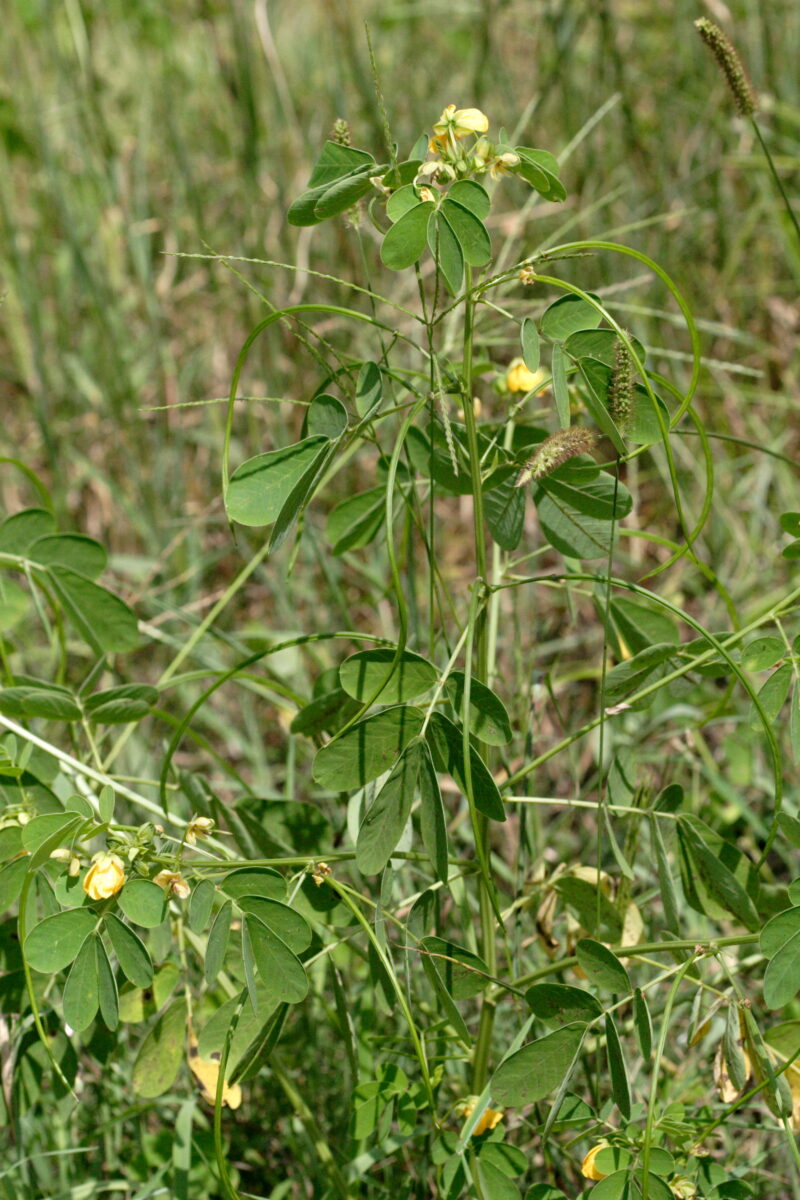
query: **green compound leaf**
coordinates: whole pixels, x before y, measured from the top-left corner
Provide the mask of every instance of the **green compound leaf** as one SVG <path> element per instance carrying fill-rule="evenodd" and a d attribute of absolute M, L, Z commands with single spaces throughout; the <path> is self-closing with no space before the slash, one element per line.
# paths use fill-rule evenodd
<path fill-rule="evenodd" d="M 543 1099 L 560 1085 L 571 1072 L 582 1043 L 586 1029 L 586 1025 L 574 1023 L 568 1025 L 523 1046 L 500 1064 L 490 1082 L 491 1095 L 501 1105 L 520 1107 Z"/>
<path fill-rule="evenodd" d="M 206 947 L 206 953 L 204 967 L 205 980 L 209 985 L 213 983 L 222 967 L 227 949 L 229 940 L 232 917 L 232 903 L 229 899 L 219 910 L 211 927 Z"/>
<path fill-rule="evenodd" d="M 576 947 L 576 954 L 579 965 L 591 983 L 601 991 L 623 995 L 630 994 L 631 986 L 627 971 L 617 957 L 605 946 L 591 939 L 580 939 Z"/>
<path fill-rule="evenodd" d="M 433 214 L 428 227 L 428 244 L 439 266 L 447 288 L 451 295 L 457 295 L 463 281 L 464 269 L 464 254 L 460 243 L 452 227 L 442 211 Z"/>
<path fill-rule="evenodd" d="M 69 568 L 90 579 L 96 579 L 107 566 L 107 554 L 105 548 L 92 538 L 77 534 L 59 534 L 39 538 L 28 547 L 27 555 L 32 561 L 45 566 L 59 564 Z"/>
<path fill-rule="evenodd" d="M 244 921 L 244 926 L 249 939 L 256 968 L 272 1002 L 300 1003 L 308 992 L 308 980 L 303 965 L 284 942 L 267 926 L 254 916 L 246 915 Z M 255 1008 L 257 1003 L 251 991 L 251 998 Z"/>
<path fill-rule="evenodd" d="M 794 677 L 792 664 L 787 662 L 774 671 L 761 687 L 758 693 L 758 700 L 769 721 L 774 723 L 785 703 Z M 750 728 L 757 732 L 763 728 L 761 716 L 753 704 L 750 719 Z"/>
<path fill-rule="evenodd" d="M 564 343 L 565 352 L 575 360 L 590 358 L 613 368 L 615 361 L 615 353 L 618 337 L 614 329 L 584 329 L 571 334 Z M 642 343 L 635 338 L 628 338 L 640 362 L 644 363 L 646 352 Z"/>
<path fill-rule="evenodd" d="M 270 553 L 276 551 L 286 539 L 304 508 L 310 500 L 320 476 L 330 457 L 331 442 L 328 443 L 320 449 L 291 489 L 284 502 L 275 520 L 269 544 Z"/>
<path fill-rule="evenodd" d="M 553 341 L 564 342 L 577 331 L 593 330 L 600 324 L 602 317 L 595 307 L 579 297 L 572 295 L 565 295 L 550 305 L 541 318 L 540 327 L 542 334 Z"/>
<path fill-rule="evenodd" d="M 563 350 L 560 344 L 556 343 L 553 348 L 552 355 L 552 373 L 554 397 L 560 428 L 565 429 L 569 428 L 571 423 L 570 398 L 567 381 L 566 358 Z"/>
<path fill-rule="evenodd" d="M 231 520 L 249 526 L 260 526 L 270 524 L 276 520 L 295 487 L 318 461 L 330 445 L 330 440 L 323 436 L 313 436 L 287 447 L 256 456 L 239 465 L 231 477 L 226 498 L 226 511 Z"/>
<path fill-rule="evenodd" d="M 238 907 L 244 912 L 257 918 L 284 942 L 294 954 L 301 954 L 312 942 L 312 933 L 310 927 L 304 917 L 293 908 L 277 901 L 259 896 L 242 896 L 238 901 Z"/>
<path fill-rule="evenodd" d="M 69 690 L 39 682 L 9 687 L 0 691 L 0 712 L 13 718 L 37 718 L 61 720 L 70 722 L 80 720 L 82 715 L 81 708 Z"/>
<path fill-rule="evenodd" d="M 131 684 L 111 688 L 94 694 L 85 700 L 84 705 L 89 720 L 95 724 L 124 724 L 137 722 L 147 715 L 158 699 L 158 690 L 147 685 Z"/>
<path fill-rule="evenodd" d="M 525 365 L 531 372 L 536 373 L 539 368 L 540 362 L 541 345 L 538 331 L 535 321 L 530 318 L 524 318 L 521 327 L 521 339 L 522 355 Z"/>
<path fill-rule="evenodd" d="M 407 744 L 420 734 L 424 718 L 423 713 L 418 709 L 400 705 L 366 718 L 349 729 L 342 735 L 322 748 L 316 755 L 313 765 L 313 776 L 320 785 L 340 791 L 361 787 L 392 767 Z"/>
<path fill-rule="evenodd" d="M 259 896 L 281 902 L 286 900 L 286 883 L 284 877 L 278 872 L 268 867 L 246 867 L 235 870 L 227 875 L 219 884 L 221 890 L 235 901 L 244 896 Z"/>
<path fill-rule="evenodd" d="M 751 640 L 742 648 L 740 662 L 743 669 L 750 671 L 763 671 L 771 668 L 781 661 L 787 651 L 784 644 L 779 638 L 768 636 Z"/>
<path fill-rule="evenodd" d="M 417 791 L 419 775 L 424 761 L 425 743 L 414 740 L 404 750 L 363 819 L 359 830 L 356 847 L 356 864 L 361 872 L 367 875 L 377 874 L 384 869 L 403 834 Z"/>
<path fill-rule="evenodd" d="M 769 921 L 761 932 L 760 945 L 763 953 L 770 959 L 764 978 L 764 1001 L 767 1007 L 774 1009 L 782 1008 L 791 1001 L 800 990 L 800 905 L 778 914 Z"/>
<path fill-rule="evenodd" d="M 447 197 L 471 212 L 482 223 L 488 217 L 491 207 L 491 200 L 485 189 L 477 182 L 470 180 L 461 180 L 454 183 L 448 188 Z"/>
<path fill-rule="evenodd" d="M 587 1023 L 602 1015 L 603 1009 L 594 995 L 584 989 L 568 985 L 549 983 L 544 983 L 531 986 L 526 993 L 526 999 L 533 1013 L 542 1020 L 566 1024 L 578 1022 Z"/>
<path fill-rule="evenodd" d="M 589 559 L 606 556 L 609 551 L 614 515 L 618 521 L 628 515 L 632 508 L 632 498 L 623 484 L 618 485 L 616 509 L 614 505 L 614 480 L 606 473 L 602 471 L 595 480 L 588 481 L 579 488 L 555 474 L 544 478 L 535 485 L 533 494 L 542 531 L 552 546 L 566 556 Z"/>
<path fill-rule="evenodd" d="M 0 633 L 13 628 L 25 615 L 28 609 L 30 598 L 28 593 L 12 580 L 0 577 Z"/>
<path fill-rule="evenodd" d="M 547 200 L 561 203 L 566 197 L 566 190 L 558 177 L 558 162 L 549 152 L 525 147 L 516 147 L 516 152 L 522 161 L 516 171 Z"/>
<path fill-rule="evenodd" d="M 457 1001 L 468 999 L 482 992 L 490 982 L 487 966 L 481 958 L 455 943 L 431 936 L 423 938 L 420 943 L 420 948 L 424 953 L 433 957 L 438 972 L 449 994 Z"/>
<path fill-rule="evenodd" d="M 622 932 L 622 920 L 616 908 L 602 889 L 588 880 L 565 874 L 557 880 L 554 886 L 578 920 L 582 928 L 595 937 L 599 937 L 608 942 L 618 942 Z"/>
<path fill-rule="evenodd" d="M 486 1200 L 521 1200 L 520 1190 L 509 1176 L 490 1161 L 482 1154 L 477 1161 L 477 1168 L 482 1187 L 482 1193 Z"/>
<path fill-rule="evenodd" d="M 215 883 L 208 879 L 203 879 L 195 886 L 190 898 L 188 913 L 188 925 L 193 933 L 198 934 L 204 930 L 210 917 L 216 893 Z"/>
<path fill-rule="evenodd" d="M 132 1080 L 134 1091 L 146 1098 L 156 1098 L 170 1089 L 177 1075 L 185 1054 L 186 1002 L 183 997 L 174 1002 L 156 1022 L 142 1043 L 133 1067 Z"/>
<path fill-rule="evenodd" d="M 56 533 L 56 524 L 53 515 L 45 509 L 32 508 L 9 516 L 0 524 L 0 553 L 24 556 L 29 547 L 39 538 Z"/>
<path fill-rule="evenodd" d="M 430 202 L 422 202 L 407 211 L 387 233 L 381 246 L 381 259 L 387 267 L 393 270 L 400 270 L 410 266 L 420 258 L 427 245 L 428 223 L 435 206 Z"/>
<path fill-rule="evenodd" d="M 524 525 L 525 501 L 525 489 L 516 486 L 517 471 L 513 469 L 502 469 L 495 474 L 495 479 L 502 471 L 504 477 L 485 492 L 484 501 L 486 520 L 493 539 L 503 550 L 510 551 L 516 549 L 522 537 Z"/>
<path fill-rule="evenodd" d="M 335 441 L 346 431 L 348 422 L 347 410 L 339 399 L 326 393 L 321 393 L 313 398 L 306 414 L 304 431 L 304 436 L 321 436 Z"/>
<path fill-rule="evenodd" d="M 119 1001 L 117 985 L 102 939 L 98 935 L 95 939 L 95 946 L 97 962 L 98 991 L 99 1009 L 103 1022 L 110 1031 L 116 1030 L 119 1024 Z"/>
<path fill-rule="evenodd" d="M 97 924 L 97 914 L 86 908 L 75 908 L 62 911 L 46 918 L 32 929 L 24 942 L 24 955 L 30 966 L 37 971 L 50 974 L 60 971 L 74 961 L 82 945 Z"/>
<path fill-rule="evenodd" d="M 383 397 L 383 379 L 379 366 L 374 362 L 365 362 L 361 368 L 356 385 L 355 404 L 357 412 L 362 419 L 369 415 L 379 407 Z"/>
<path fill-rule="evenodd" d="M 396 663 L 394 648 L 384 647 L 357 652 L 346 659 L 339 669 L 340 684 L 348 695 L 362 702 L 367 701 L 381 688 L 377 702 L 390 704 L 411 700 L 429 691 L 435 684 L 438 678 L 438 671 L 427 659 L 410 651 L 404 651 Z"/>
<path fill-rule="evenodd" d="M 652 1023 L 647 1002 L 640 988 L 636 988 L 634 994 L 634 1009 L 633 1013 L 634 1029 L 638 1046 L 645 1062 L 649 1061 L 652 1051 Z"/>
<path fill-rule="evenodd" d="M 341 178 L 354 170 L 363 169 L 375 162 L 373 156 L 367 152 L 326 139 L 309 178 L 309 188 L 313 189 L 321 185 L 330 183 Z"/>
<path fill-rule="evenodd" d="M 424 750 L 424 756 L 418 779 L 418 786 L 420 797 L 420 833 L 425 850 L 431 862 L 436 878 L 441 882 L 446 882 L 448 878 L 448 867 L 447 830 L 440 788 L 427 743 Z"/>
<path fill-rule="evenodd" d="M 605 1022 L 606 1045 L 612 1096 L 624 1120 L 629 1120 L 631 1113 L 631 1100 L 626 1068 L 619 1037 L 616 1026 L 610 1013 L 606 1013 Z"/>
<path fill-rule="evenodd" d="M 668 643 L 679 644 L 680 634 L 674 621 L 663 613 L 637 602 L 621 598 L 611 601 L 610 611 L 614 624 L 629 650 L 634 654 L 652 645 Z"/>
<path fill-rule="evenodd" d="M 52 850 L 62 845 L 68 845 L 72 836 L 85 819 L 80 813 L 72 811 L 46 814 L 36 817 L 23 827 L 21 841 L 24 848 L 32 856 L 28 861 L 28 867 L 33 870 L 49 859 Z"/>
<path fill-rule="evenodd" d="M 363 187 L 362 195 L 369 190 L 369 178 L 382 170 L 369 153 L 329 141 L 324 146 L 310 177 L 308 188 L 291 206 L 287 215 L 289 223 L 296 226 L 313 225 L 347 207 L 358 198 L 358 187 Z M 350 182 L 357 186 L 355 197 L 348 196 L 347 187 Z M 328 192 L 332 197 L 327 202 Z"/>
<path fill-rule="evenodd" d="M 497 745 L 506 745 L 511 739 L 513 734 L 508 713 L 502 701 L 488 686 L 479 681 L 472 679 L 470 683 L 470 696 L 468 713 L 470 733 L 486 744 Z M 447 692 L 457 713 L 462 714 L 465 677 L 464 671 L 453 671 L 447 679 Z"/>
<path fill-rule="evenodd" d="M 99 940 L 97 933 L 93 932 L 86 937 L 79 950 L 68 976 L 63 995 L 63 1009 L 65 1022 L 77 1032 L 81 1032 L 87 1028 L 94 1019 L 99 1007 L 99 979 L 96 947 Z"/>
<path fill-rule="evenodd" d="M 704 913 L 710 909 L 704 898 L 704 892 L 721 909 L 736 916 L 750 931 L 757 931 L 761 925 L 757 911 L 739 875 L 746 878 L 751 866 L 737 850 L 720 839 L 712 846 L 702 837 L 703 823 L 685 814 L 681 814 L 676 822 L 681 858 L 681 867 L 687 901 Z"/>
<path fill-rule="evenodd" d="M 605 698 L 607 703 L 616 703 L 638 690 L 652 677 L 656 679 L 666 673 L 668 661 L 676 655 L 677 647 L 672 643 L 662 643 L 648 646 L 631 657 L 615 665 L 606 675 Z"/>
<path fill-rule="evenodd" d="M 128 980 L 139 988 L 147 988 L 153 979 L 153 966 L 149 953 L 138 935 L 112 913 L 106 913 L 105 918 L 105 927 L 122 971 Z"/>
<path fill-rule="evenodd" d="M 121 910 L 130 921 L 137 925 L 148 928 L 154 928 L 163 923 L 167 914 L 167 903 L 164 889 L 146 879 L 134 879 L 127 882 L 118 895 L 117 901 Z"/>
<path fill-rule="evenodd" d="M 441 213 L 451 228 L 461 248 L 464 260 L 472 266 L 483 266 L 491 257 L 491 242 L 486 228 L 473 212 L 449 196 L 442 202 Z"/>
<path fill-rule="evenodd" d="M 26 855 L 6 863 L 0 870 L 0 913 L 4 912 L 14 904 L 20 895 L 28 869 L 29 859 Z"/>
<path fill-rule="evenodd" d="M 49 580 L 69 619 L 85 641 L 99 653 L 122 653 L 136 648 L 139 643 L 137 619 L 132 611 L 119 597 L 69 568 L 56 564 L 46 569 Z"/>
<path fill-rule="evenodd" d="M 442 769 L 452 776 L 466 796 L 468 790 L 465 769 L 462 734 L 460 729 L 440 713 L 433 712 L 426 735 L 435 762 L 440 763 Z M 473 801 L 478 811 L 492 820 L 502 822 L 506 820 L 504 805 L 495 780 L 475 748 L 470 746 L 470 769 Z"/>
<path fill-rule="evenodd" d="M 421 202 L 417 189 L 412 184 L 407 184 L 392 193 L 388 198 L 386 204 L 386 214 L 394 225 L 403 215 Z"/>
<path fill-rule="evenodd" d="M 354 205 L 360 199 L 372 190 L 371 175 L 371 163 L 365 168 L 358 169 L 328 186 L 314 204 L 314 215 L 317 220 L 324 220 L 343 212 Z"/>
<path fill-rule="evenodd" d="M 327 538 L 331 545 L 334 556 L 342 555 L 348 551 L 369 544 L 377 535 L 384 523 L 385 515 L 386 489 L 381 486 L 341 501 L 329 513 L 326 531 Z"/>

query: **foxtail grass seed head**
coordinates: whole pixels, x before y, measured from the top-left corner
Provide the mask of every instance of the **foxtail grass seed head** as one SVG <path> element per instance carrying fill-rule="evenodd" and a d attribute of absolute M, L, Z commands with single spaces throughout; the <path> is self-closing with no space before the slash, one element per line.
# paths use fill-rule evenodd
<path fill-rule="evenodd" d="M 695 21 L 695 26 L 700 36 L 713 54 L 726 81 L 740 116 L 753 117 L 757 110 L 756 96 L 744 70 L 742 63 L 733 44 L 718 26 L 707 18 L 703 17 Z"/>
<path fill-rule="evenodd" d="M 349 124 L 344 118 L 337 118 L 334 123 L 330 139 L 338 145 L 350 147 L 352 143 Z"/>
<path fill-rule="evenodd" d="M 589 451 L 593 448 L 597 440 L 595 434 L 583 427 L 575 426 L 568 429 L 561 430 L 545 439 L 540 445 L 536 453 L 525 465 L 518 475 L 515 486 L 522 487 L 532 479 L 536 481 L 551 473 L 571 459 Z"/>
<path fill-rule="evenodd" d="M 619 430 L 624 430 L 630 415 L 633 398 L 633 377 L 631 356 L 625 344 L 618 337 L 614 347 L 614 361 L 608 394 L 608 411 Z"/>

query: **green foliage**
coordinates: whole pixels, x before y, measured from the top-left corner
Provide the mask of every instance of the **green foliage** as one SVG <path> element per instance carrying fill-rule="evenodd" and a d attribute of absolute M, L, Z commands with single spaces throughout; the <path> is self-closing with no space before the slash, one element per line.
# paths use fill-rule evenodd
<path fill-rule="evenodd" d="M 796 1191 L 797 1150 L 789 1129 L 799 1080 L 800 885 L 791 858 L 800 843 L 795 791 L 786 762 L 800 753 L 794 510 L 776 515 L 793 464 L 768 446 L 762 405 L 735 437 L 704 417 L 695 402 L 701 360 L 698 333 L 682 291 L 646 252 L 585 236 L 559 246 L 558 207 L 568 196 L 552 152 L 517 146 L 478 109 L 450 106 L 404 151 L 379 119 L 362 129 L 380 155 L 348 146 L 341 122 L 323 146 L 302 194 L 277 152 L 258 177 L 270 195 L 271 225 L 258 250 L 297 235 L 276 228 L 281 205 L 300 230 L 292 295 L 249 293 L 269 314 L 256 322 L 236 359 L 225 416 L 189 415 L 182 433 L 203 469 L 175 469 L 181 458 L 116 459 L 107 552 L 90 506 L 75 513 L 64 480 L 52 496 L 31 466 L 5 457 L 0 464 L 8 512 L 0 524 L 0 1010 L 5 1113 L 16 1143 L 0 1178 L 9 1195 L 378 1196 L 402 1186 L 417 1197 L 560 1200 L 586 1185 L 595 1200 L 762 1195 L 776 1180 Z M 235 4 L 219 67 L 248 114 L 247 153 L 236 168 L 255 173 L 261 94 L 251 73 L 249 25 Z M 120 463 L 145 482 L 168 462 L 175 502 L 142 535 Z M 78 5 L 68 23 L 90 80 L 95 37 L 108 17 Z M 157 44 L 170 43 L 171 17 L 147 6 L 127 18 Z M 769 495 L 768 536 L 745 528 L 745 491 Z M 0 103 L 0 132 L 15 154 L 29 154 L 12 112 Z M 289 113 L 265 10 L 256 29 Z M 154 373 L 169 398 L 180 374 L 158 356 Z M 63 1147 L 92 1142 L 80 1181 Z M 595 214 L 579 193 L 565 219 L 579 228 Z M 753 591 L 734 570 L 740 553 L 759 571 Z M 551 16 L 563 46 L 576 41 L 565 11 Z M 39 332 L 22 337 L 15 289 L 10 323 L 34 354 Z M 645 273 L 655 287 L 640 302 L 627 295 Z M 18 5 L 17 22 L 38 24 L 34 7 Z M 611 180 L 608 158 L 593 165 L 592 179 Z M 74 354 L 70 371 L 96 394 Z M 221 466 L 222 501 L 207 468 Z"/>

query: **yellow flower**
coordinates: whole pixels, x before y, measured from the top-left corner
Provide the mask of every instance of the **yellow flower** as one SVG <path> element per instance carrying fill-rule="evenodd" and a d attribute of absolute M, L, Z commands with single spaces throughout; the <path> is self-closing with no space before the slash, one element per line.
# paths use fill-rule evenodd
<path fill-rule="evenodd" d="M 119 892 L 125 883 L 124 864 L 118 856 L 102 852 L 94 856 L 93 864 L 87 873 L 83 881 L 83 890 L 93 900 L 101 900 L 111 898 Z"/>
<path fill-rule="evenodd" d="M 487 1131 L 493 1130 L 503 1118 L 504 1114 L 504 1110 L 498 1110 L 488 1107 L 479 1119 L 473 1131 L 472 1136 L 477 1137 Z M 458 1110 L 465 1120 L 471 1116 L 474 1110 L 475 1105 L 469 1100 L 458 1106 Z"/>
<path fill-rule="evenodd" d="M 581 1167 L 581 1174 L 588 1179 L 595 1181 L 601 1180 L 607 1176 L 600 1171 L 595 1164 L 595 1160 L 600 1151 L 608 1147 L 608 1143 L 604 1142 L 600 1142 L 590 1149 L 584 1158 Z"/>
<path fill-rule="evenodd" d="M 206 817 L 194 817 L 187 827 L 185 838 L 186 843 L 190 845 L 195 845 L 198 838 L 203 838 L 208 836 L 213 832 L 215 825 L 214 820 Z"/>
<path fill-rule="evenodd" d="M 476 108 L 457 109 L 452 104 L 445 107 L 438 121 L 433 126 L 434 136 L 429 143 L 429 148 L 432 152 L 446 149 L 449 138 L 459 139 L 472 134 L 483 134 L 488 130 L 489 122 L 485 114 Z"/>
<path fill-rule="evenodd" d="M 507 390 L 512 393 L 526 393 L 538 386 L 545 379 L 545 373 L 541 371 L 534 373 L 527 368 L 522 358 L 515 358 L 509 365 L 506 374 L 505 381 Z"/>
<path fill-rule="evenodd" d="M 181 899 L 186 899 L 189 895 L 191 890 L 189 885 L 180 873 L 166 870 L 162 870 L 153 878 L 153 882 L 164 889 L 169 896 L 176 896 Z"/>

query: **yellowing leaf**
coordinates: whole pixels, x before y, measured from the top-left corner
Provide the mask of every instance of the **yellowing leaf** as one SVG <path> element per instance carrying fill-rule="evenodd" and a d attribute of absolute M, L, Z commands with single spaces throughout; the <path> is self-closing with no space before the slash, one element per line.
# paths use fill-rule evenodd
<path fill-rule="evenodd" d="M 220 1068 L 218 1061 L 200 1058 L 197 1037 L 190 1028 L 188 1040 L 188 1062 L 191 1072 L 198 1084 L 203 1099 L 209 1104 L 213 1106 L 215 1102 Z M 222 1094 L 222 1104 L 234 1109 L 238 1108 L 242 1101 L 242 1090 L 238 1084 L 231 1086 L 224 1084 Z"/>

